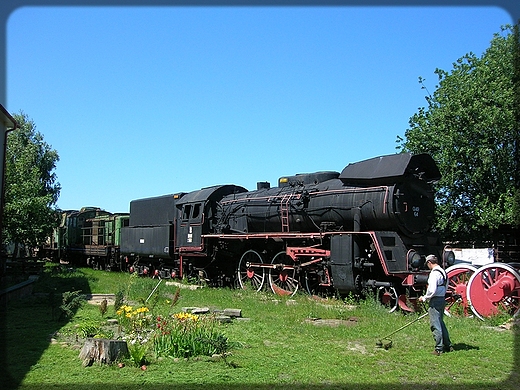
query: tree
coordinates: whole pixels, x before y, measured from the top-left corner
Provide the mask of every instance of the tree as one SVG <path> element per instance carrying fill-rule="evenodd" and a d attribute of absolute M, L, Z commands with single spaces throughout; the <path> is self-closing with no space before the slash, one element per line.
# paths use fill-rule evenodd
<path fill-rule="evenodd" d="M 470 52 L 456 61 L 450 73 L 437 68 L 434 73 L 438 76 L 438 84 L 433 94 L 426 97 L 427 107 L 420 108 L 409 120 L 409 127 L 405 133 L 405 139 L 398 137 L 398 150 L 415 153 L 430 153 L 439 166 L 443 178 L 437 184 L 437 227 L 446 240 L 490 239 L 491 230 L 503 225 L 518 226 L 520 222 L 519 200 L 520 196 L 518 153 L 519 131 L 519 73 L 518 26 L 503 26 L 501 33 L 494 34 L 490 46 L 480 58 Z M 419 82 L 425 90 L 424 79 L 420 77 Z"/>
<path fill-rule="evenodd" d="M 5 167 L 5 182 L 4 227 L 2 236 L 5 243 L 14 243 L 17 250 L 18 245 L 23 245 L 27 248 L 32 248 L 41 243 L 50 235 L 55 224 L 57 216 L 55 206 L 61 189 L 54 172 L 56 164 L 59 159 L 58 153 L 45 142 L 41 133 L 37 132 L 35 124 L 23 112 L 13 116 L 20 128 L 8 133 Z"/>

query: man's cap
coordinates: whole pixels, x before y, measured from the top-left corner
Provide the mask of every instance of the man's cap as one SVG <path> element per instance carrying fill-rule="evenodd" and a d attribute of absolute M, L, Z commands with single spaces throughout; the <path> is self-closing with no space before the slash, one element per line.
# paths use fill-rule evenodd
<path fill-rule="evenodd" d="M 435 255 L 431 254 L 426 257 L 426 262 L 432 262 L 437 263 L 437 257 Z"/>

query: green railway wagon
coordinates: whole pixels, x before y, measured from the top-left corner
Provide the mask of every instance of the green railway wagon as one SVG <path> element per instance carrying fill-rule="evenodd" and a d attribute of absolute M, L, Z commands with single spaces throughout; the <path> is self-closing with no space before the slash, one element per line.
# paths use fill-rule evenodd
<path fill-rule="evenodd" d="M 82 236 L 84 248 L 84 255 L 86 258 L 87 265 L 91 266 L 96 269 L 113 269 L 122 270 L 120 256 L 121 228 L 129 225 L 129 213 L 110 213 L 108 214 L 100 214 L 86 220 L 82 229 Z"/>
<path fill-rule="evenodd" d="M 129 213 L 111 213 L 97 207 L 84 207 L 79 210 L 72 210 L 62 211 L 60 223 L 53 232 L 50 245 L 53 258 L 59 261 L 81 266 L 90 266 L 97 269 L 121 269 L 119 251 L 121 228 L 129 225 Z"/>

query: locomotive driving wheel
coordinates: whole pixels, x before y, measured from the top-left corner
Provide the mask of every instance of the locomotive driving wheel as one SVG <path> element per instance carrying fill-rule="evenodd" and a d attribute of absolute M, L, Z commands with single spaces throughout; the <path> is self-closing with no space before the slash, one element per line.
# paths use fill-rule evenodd
<path fill-rule="evenodd" d="M 256 264 L 264 264 L 263 260 L 259 253 L 253 250 L 247 250 L 242 256 L 239 262 L 237 272 L 237 278 L 240 288 L 245 289 L 253 289 L 257 291 L 261 290 L 264 284 L 265 276 L 265 272 L 264 268 L 253 266 Z"/>
<path fill-rule="evenodd" d="M 447 268 L 446 272 L 448 280 L 446 295 L 446 301 L 445 312 L 447 315 L 460 316 L 470 316 L 470 305 L 468 301 L 467 288 L 470 278 L 477 269 L 476 267 L 468 264 L 457 264 Z"/>
<path fill-rule="evenodd" d="M 271 263 L 273 266 L 269 271 L 269 281 L 271 289 L 275 294 L 282 295 L 294 295 L 298 289 L 299 285 L 298 279 L 296 273 L 296 269 L 294 266 L 294 262 L 291 257 L 287 255 L 285 251 L 282 251 L 274 256 Z"/>
<path fill-rule="evenodd" d="M 312 296 L 325 297 L 330 296 L 333 291 L 328 270 L 325 266 L 323 269 L 313 270 L 306 270 L 303 275 L 301 284 L 302 283 L 306 290 L 308 294 Z"/>
<path fill-rule="evenodd" d="M 512 267 L 506 264 L 492 263 L 479 268 L 470 278 L 467 289 L 468 300 L 475 315 L 481 319 L 499 314 L 504 314 L 515 315 L 520 310 L 520 274 Z"/>

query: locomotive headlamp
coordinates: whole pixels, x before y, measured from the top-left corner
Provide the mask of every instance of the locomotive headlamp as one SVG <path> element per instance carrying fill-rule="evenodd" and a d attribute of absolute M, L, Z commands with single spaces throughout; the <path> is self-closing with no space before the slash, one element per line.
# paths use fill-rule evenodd
<path fill-rule="evenodd" d="M 455 253 L 450 249 L 452 248 L 445 247 L 443 251 L 443 261 L 446 266 L 450 266 L 455 264 Z"/>
<path fill-rule="evenodd" d="M 408 251 L 407 255 L 407 259 L 409 266 L 413 269 L 417 269 L 421 267 L 422 264 L 421 255 L 414 250 L 412 249 Z"/>

